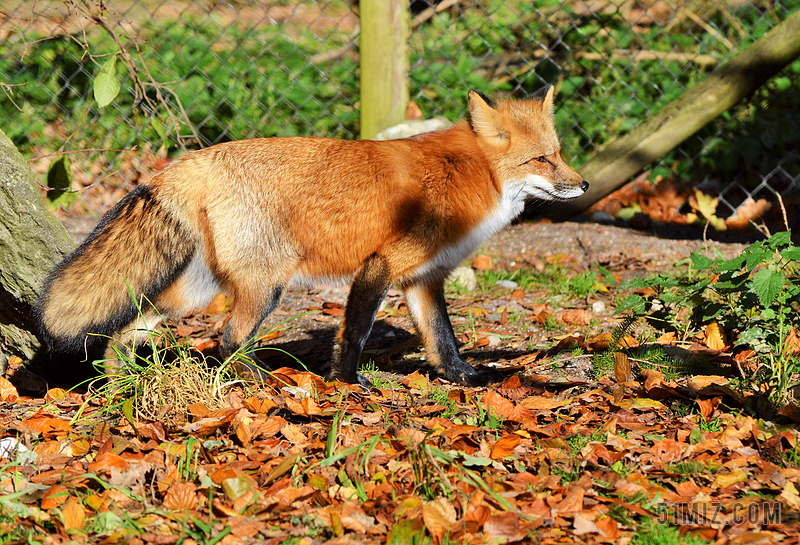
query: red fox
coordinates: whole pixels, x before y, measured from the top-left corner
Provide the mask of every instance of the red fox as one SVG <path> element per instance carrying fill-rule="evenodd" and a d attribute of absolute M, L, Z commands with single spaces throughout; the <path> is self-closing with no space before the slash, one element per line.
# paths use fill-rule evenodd
<path fill-rule="evenodd" d="M 445 379 L 462 384 L 474 384 L 478 372 L 459 357 L 456 340 L 446 309 L 443 284 L 449 273 L 485 239 L 520 213 L 527 199 L 564 200 L 582 196 L 589 184 L 563 161 L 553 119 L 553 87 L 548 85 L 529 100 L 492 101 L 474 90 L 468 93 L 470 119 L 445 130 L 393 141 L 348 141 L 320 138 L 263 138 L 228 142 L 188 153 L 159 172 L 147 186 L 139 186 L 107 213 L 80 247 L 55 268 L 45 280 L 37 308 L 43 339 L 54 353 L 81 353 L 114 335 L 119 342 L 137 344 L 136 331 L 157 324 L 161 316 L 179 316 L 206 305 L 221 290 L 233 296 L 231 316 L 221 342 L 221 354 L 228 355 L 253 338 L 289 283 L 355 276 L 333 350 L 330 378 L 352 383 L 369 383 L 357 373 L 359 358 L 382 300 L 393 283 L 404 290 L 414 326 L 421 336 L 430 362 Z M 139 316 L 132 294 L 156 307 Z"/>

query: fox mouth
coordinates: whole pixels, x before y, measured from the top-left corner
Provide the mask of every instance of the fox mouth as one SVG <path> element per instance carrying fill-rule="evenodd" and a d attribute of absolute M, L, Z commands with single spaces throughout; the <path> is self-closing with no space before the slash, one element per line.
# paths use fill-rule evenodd
<path fill-rule="evenodd" d="M 554 185 L 548 185 L 546 188 L 541 185 L 537 185 L 531 193 L 532 197 L 546 200 L 557 201 L 566 201 L 574 199 L 584 194 L 590 185 L 584 181 L 580 186 Z"/>

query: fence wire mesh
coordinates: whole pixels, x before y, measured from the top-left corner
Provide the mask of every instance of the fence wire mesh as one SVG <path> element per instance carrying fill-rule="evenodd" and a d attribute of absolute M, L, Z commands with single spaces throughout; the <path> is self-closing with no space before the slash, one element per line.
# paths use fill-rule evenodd
<path fill-rule="evenodd" d="M 28 155 L 39 158 L 31 163 L 44 176 L 57 151 L 71 152 L 73 187 L 82 191 L 65 195 L 65 202 L 96 213 L 109 206 L 176 150 L 254 136 L 307 135 L 353 138 L 358 134 L 358 11 L 356 3 L 342 0 L 214 1 L 189 0 L 25 1 L 0 6 L 0 108 L 3 131 Z M 524 98 L 549 82 L 558 85 L 557 124 L 564 141 L 564 153 L 580 166 L 609 141 L 633 128 L 783 20 L 800 6 L 800 0 L 727 0 L 412 0 L 409 81 L 412 100 L 425 118 L 441 115 L 454 120 L 465 116 L 467 89 Z M 749 197 L 770 199 L 800 186 L 800 62 L 796 62 L 764 88 L 648 169 L 650 179 L 675 178 L 720 196 L 722 205 L 732 211 Z M 97 78 L 119 50 L 113 76 L 122 86 L 110 105 L 100 109 L 94 93 Z"/>

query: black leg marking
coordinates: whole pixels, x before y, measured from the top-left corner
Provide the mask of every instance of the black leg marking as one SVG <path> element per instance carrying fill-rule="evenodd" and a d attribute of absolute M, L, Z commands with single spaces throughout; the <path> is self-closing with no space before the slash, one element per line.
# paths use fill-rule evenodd
<path fill-rule="evenodd" d="M 280 285 L 273 288 L 263 303 L 260 314 L 251 318 L 255 321 L 250 324 L 239 324 L 234 327 L 234 318 L 242 319 L 242 316 L 236 316 L 232 318 L 223 336 L 220 349 L 220 353 L 223 359 L 227 358 L 243 345 L 251 341 L 258 333 L 262 323 L 274 310 L 279 302 L 284 286 Z M 237 373 L 244 378 L 265 382 L 268 375 L 263 372 L 271 368 L 253 354 L 237 359 L 234 363 L 234 367 Z M 250 325 L 249 333 L 242 337 L 241 333 L 246 325 Z"/>
<path fill-rule="evenodd" d="M 478 372 L 471 366 L 460 359 L 455 335 L 448 315 L 444 292 L 443 281 L 429 284 L 415 284 L 406 288 L 407 300 L 415 326 L 422 337 L 431 363 L 435 365 L 443 377 L 450 381 L 466 385 L 478 385 L 480 381 Z"/>
<path fill-rule="evenodd" d="M 358 364 L 363 347 L 371 331 L 374 320 L 380 305 L 391 283 L 389 267 L 384 258 L 373 254 L 365 263 L 353 282 L 348 298 L 343 325 L 339 331 L 333 353 L 330 378 L 350 383 L 360 383 L 365 386 L 370 386 L 369 380 L 357 373 Z"/>

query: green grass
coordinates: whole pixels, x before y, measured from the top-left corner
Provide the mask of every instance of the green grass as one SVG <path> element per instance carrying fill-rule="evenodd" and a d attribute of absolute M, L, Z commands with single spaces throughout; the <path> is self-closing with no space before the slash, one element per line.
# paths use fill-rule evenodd
<path fill-rule="evenodd" d="M 630 542 L 631 545 L 704 545 L 712 543 L 706 540 L 688 533 L 682 536 L 679 529 L 666 524 L 660 523 L 652 519 L 651 518 L 639 525 Z"/>

